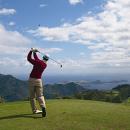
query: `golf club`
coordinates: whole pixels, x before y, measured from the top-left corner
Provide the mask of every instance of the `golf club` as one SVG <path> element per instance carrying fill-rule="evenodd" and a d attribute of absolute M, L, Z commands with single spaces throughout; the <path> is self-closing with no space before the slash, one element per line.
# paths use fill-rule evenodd
<path fill-rule="evenodd" d="M 50 57 L 48 58 L 50 59 L 56 63 L 60 65 L 61 69 L 62 68 L 62 64 Z M 38 51 L 40 54 L 45 55 L 47 54 L 41 53 L 43 52 Z"/>

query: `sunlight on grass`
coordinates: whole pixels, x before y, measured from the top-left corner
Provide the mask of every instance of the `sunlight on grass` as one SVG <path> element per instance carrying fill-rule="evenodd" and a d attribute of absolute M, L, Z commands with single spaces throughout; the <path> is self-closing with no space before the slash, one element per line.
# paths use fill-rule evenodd
<path fill-rule="evenodd" d="M 22 130 L 129 130 L 130 128 L 130 122 L 129 124 L 130 116 L 130 107 L 122 104 L 116 104 L 101 102 L 94 101 L 76 100 L 47 100 L 47 116 L 46 118 L 42 118 L 40 114 L 38 115 L 33 115 L 31 112 L 30 106 L 29 102 L 16 102 L 0 104 L 0 130 L 15 130 L 13 129 Z"/>

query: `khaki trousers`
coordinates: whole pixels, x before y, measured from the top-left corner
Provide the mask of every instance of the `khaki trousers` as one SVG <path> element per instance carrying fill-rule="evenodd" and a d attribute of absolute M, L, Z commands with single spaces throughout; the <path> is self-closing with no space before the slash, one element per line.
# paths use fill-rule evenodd
<path fill-rule="evenodd" d="M 43 91 L 42 80 L 41 79 L 29 78 L 29 87 L 30 101 L 31 107 L 33 112 L 37 110 L 36 103 L 36 99 L 35 101 L 36 97 L 38 101 L 41 108 L 44 107 L 46 108 L 45 100 L 43 95 Z"/>

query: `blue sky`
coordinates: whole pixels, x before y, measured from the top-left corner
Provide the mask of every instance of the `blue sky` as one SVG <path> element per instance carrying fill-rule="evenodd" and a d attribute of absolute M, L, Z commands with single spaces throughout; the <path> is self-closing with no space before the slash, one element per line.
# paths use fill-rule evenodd
<path fill-rule="evenodd" d="M 130 53 L 129 55 L 130 47 L 130 14 L 127 12 L 130 12 L 130 0 L 125 1 L 121 0 L 20 0 L 0 0 L 0 59 L 1 57 L 0 66 L 0 73 L 18 75 L 26 74 L 30 73 L 32 67 L 26 60 L 26 56 L 28 52 L 31 47 L 36 47 L 41 51 L 49 55 L 63 64 L 62 70 L 58 65 L 51 61 L 48 62 L 48 67 L 45 72 L 45 74 L 50 75 L 80 74 L 109 73 L 128 73 L 130 69 Z"/>

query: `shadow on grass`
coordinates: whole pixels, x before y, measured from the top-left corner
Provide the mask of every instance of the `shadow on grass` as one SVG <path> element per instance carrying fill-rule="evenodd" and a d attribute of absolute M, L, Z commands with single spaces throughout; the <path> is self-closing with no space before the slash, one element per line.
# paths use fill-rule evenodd
<path fill-rule="evenodd" d="M 42 118 L 42 116 L 38 114 L 21 114 L 17 115 L 10 115 L 2 117 L 0 117 L 0 120 L 10 119 L 21 118 L 34 118 L 32 119 Z"/>

